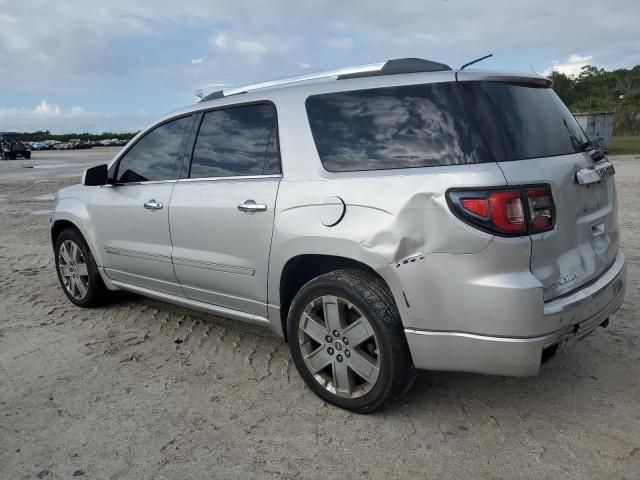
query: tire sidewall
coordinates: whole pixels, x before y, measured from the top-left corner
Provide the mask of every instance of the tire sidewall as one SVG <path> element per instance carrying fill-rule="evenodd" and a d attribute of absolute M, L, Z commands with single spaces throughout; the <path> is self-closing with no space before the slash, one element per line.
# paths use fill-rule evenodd
<path fill-rule="evenodd" d="M 391 377 L 397 369 L 396 363 L 398 353 L 394 347 L 391 336 L 398 332 L 389 331 L 388 327 L 379 317 L 379 313 L 374 310 L 359 293 L 357 289 L 345 284 L 319 277 L 303 286 L 292 302 L 287 321 L 287 329 L 288 339 L 293 361 L 308 387 L 322 399 L 337 406 L 361 413 L 374 410 L 378 408 L 387 401 L 391 384 Z M 299 321 L 306 306 L 313 300 L 324 295 L 331 295 L 341 297 L 353 303 L 364 315 L 370 322 L 378 341 L 381 362 L 379 376 L 375 386 L 363 396 L 353 399 L 341 397 L 333 394 L 320 385 L 305 364 L 298 340 Z"/>

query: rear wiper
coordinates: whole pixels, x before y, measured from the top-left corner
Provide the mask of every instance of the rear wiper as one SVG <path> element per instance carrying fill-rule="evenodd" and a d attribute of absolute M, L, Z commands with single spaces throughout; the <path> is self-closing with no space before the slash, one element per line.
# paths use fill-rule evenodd
<path fill-rule="evenodd" d="M 592 141 L 587 140 L 579 145 L 579 149 L 582 153 L 583 152 L 593 149 L 593 144 L 590 142 Z"/>
<path fill-rule="evenodd" d="M 594 162 L 598 162 L 600 160 L 604 158 L 604 149 L 600 146 L 600 142 L 597 140 L 595 144 L 588 140 L 580 144 L 580 151 L 584 152 L 588 152 Z"/>

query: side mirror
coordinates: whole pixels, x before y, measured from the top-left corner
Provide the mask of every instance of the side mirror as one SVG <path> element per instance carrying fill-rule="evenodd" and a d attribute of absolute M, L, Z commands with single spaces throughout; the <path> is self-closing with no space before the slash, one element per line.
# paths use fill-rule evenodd
<path fill-rule="evenodd" d="M 82 180 L 82 184 L 86 186 L 100 186 L 104 185 L 108 183 L 108 167 L 105 163 L 88 169 L 83 173 Z"/>

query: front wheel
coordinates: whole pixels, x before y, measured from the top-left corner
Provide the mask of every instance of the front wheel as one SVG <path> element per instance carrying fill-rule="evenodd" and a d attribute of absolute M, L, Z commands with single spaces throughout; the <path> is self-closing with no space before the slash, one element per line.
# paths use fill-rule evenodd
<path fill-rule="evenodd" d="M 389 289 L 381 279 L 372 273 L 350 269 L 331 272 L 318 277 L 305 285 L 294 298 L 288 316 L 287 330 L 290 349 L 294 363 L 308 387 L 325 401 L 358 413 L 368 413 L 388 405 L 407 389 L 414 376 L 414 371 L 400 317 Z"/>
<path fill-rule="evenodd" d="M 91 252 L 82 235 L 74 229 L 67 229 L 60 233 L 55 243 L 54 249 L 55 257 L 55 264 L 59 280 L 64 292 L 71 302 L 78 306 L 88 308 L 99 305 L 107 292 Z"/>

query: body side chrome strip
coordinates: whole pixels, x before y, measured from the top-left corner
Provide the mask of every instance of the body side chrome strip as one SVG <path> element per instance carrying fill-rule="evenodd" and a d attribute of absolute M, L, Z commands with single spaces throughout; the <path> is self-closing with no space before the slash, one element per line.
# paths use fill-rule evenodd
<path fill-rule="evenodd" d="M 171 257 L 167 255 L 157 254 L 145 252 L 136 251 L 117 247 L 113 247 L 105 245 L 104 249 L 105 253 L 114 255 L 118 255 L 130 257 L 163 262 L 167 263 L 171 263 Z"/>
<path fill-rule="evenodd" d="M 181 257 L 173 257 L 173 262 L 175 265 L 198 268 L 229 273 L 251 276 L 255 274 L 254 268 L 233 265 L 217 264 L 219 263 L 212 262 Z"/>

